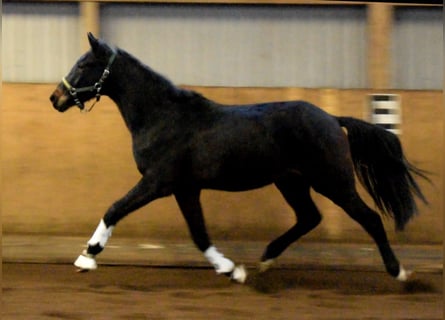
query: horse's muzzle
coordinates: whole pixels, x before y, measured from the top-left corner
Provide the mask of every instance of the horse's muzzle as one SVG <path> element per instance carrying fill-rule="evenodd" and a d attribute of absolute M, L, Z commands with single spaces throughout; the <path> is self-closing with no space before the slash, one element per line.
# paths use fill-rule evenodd
<path fill-rule="evenodd" d="M 63 90 L 59 85 L 49 98 L 52 103 L 53 107 L 60 112 L 64 112 L 68 109 L 69 105 L 66 104 L 69 99 L 68 95 Z"/>

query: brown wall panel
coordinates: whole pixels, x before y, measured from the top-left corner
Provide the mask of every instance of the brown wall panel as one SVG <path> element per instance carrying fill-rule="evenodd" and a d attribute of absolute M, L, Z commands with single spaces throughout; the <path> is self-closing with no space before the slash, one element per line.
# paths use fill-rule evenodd
<path fill-rule="evenodd" d="M 116 108 L 109 99 L 104 98 L 90 114 L 84 115 L 73 109 L 63 115 L 53 110 L 48 99 L 55 85 L 3 84 L 2 109 L 2 216 L 4 233 L 40 233 L 60 235 L 80 235 L 89 236 L 109 205 L 129 190 L 140 179 L 132 158 L 130 146 L 130 137 Z M 384 220 L 391 237 L 399 242 L 410 242 L 421 243 L 442 241 L 443 211 L 443 122 L 442 91 L 384 91 L 401 94 L 403 111 L 402 142 L 408 156 L 414 163 L 431 172 L 434 186 L 421 182 L 431 206 L 420 205 L 421 213 L 407 228 L 403 234 L 393 233 L 393 222 Z M 235 239 L 266 240 L 278 235 L 293 224 L 296 219 L 273 186 L 254 191 L 238 193 L 203 191 L 202 201 L 210 231 L 214 238 Z M 297 88 L 216 88 L 200 87 L 195 89 L 210 98 L 225 103 L 245 103 L 278 100 L 303 99 L 310 101 L 336 115 L 349 115 L 363 119 L 367 90 L 307 89 Z M 188 238 L 188 231 L 173 198 L 165 198 L 154 202 L 123 220 L 115 231 L 116 236 L 141 236 L 149 238 Z M 314 194 L 317 204 L 324 215 L 324 222 L 306 239 L 345 241 L 369 241 L 368 236 L 338 208 L 325 198 Z"/>

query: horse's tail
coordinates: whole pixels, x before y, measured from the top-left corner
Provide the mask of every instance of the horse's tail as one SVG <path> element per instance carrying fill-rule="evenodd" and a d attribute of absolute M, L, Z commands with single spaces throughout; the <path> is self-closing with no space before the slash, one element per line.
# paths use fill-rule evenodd
<path fill-rule="evenodd" d="M 372 197 L 379 209 L 385 214 L 393 218 L 395 222 L 397 230 L 402 230 L 406 224 L 417 212 L 417 207 L 413 197 L 416 196 L 426 203 L 428 203 L 420 188 L 414 178 L 413 174 L 429 180 L 423 171 L 410 164 L 405 157 L 398 137 L 394 134 L 378 126 L 356 119 L 348 117 L 337 117 L 341 126 L 346 128 L 347 130 L 351 153 L 356 173 L 360 181 Z"/>

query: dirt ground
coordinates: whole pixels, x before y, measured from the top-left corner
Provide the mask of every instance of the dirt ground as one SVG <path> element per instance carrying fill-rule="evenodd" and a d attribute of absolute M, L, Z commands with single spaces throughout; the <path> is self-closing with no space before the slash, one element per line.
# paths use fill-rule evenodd
<path fill-rule="evenodd" d="M 361 270 L 351 271 L 320 268 L 316 270 L 304 269 L 273 269 L 259 276 L 253 269 L 246 285 L 234 284 L 227 277 L 215 275 L 213 270 L 205 268 L 159 268 L 140 266 L 102 266 L 96 271 L 85 273 L 77 273 L 71 264 L 39 264 L 3 263 L 2 320 L 93 319 L 97 320 L 122 319 L 146 319 L 161 320 L 166 319 L 187 320 L 202 319 L 235 320 L 240 319 L 259 320 L 300 319 L 335 320 L 416 319 L 420 320 L 443 319 L 442 273 L 436 272 L 419 273 L 408 283 L 397 282 L 382 272 Z"/>

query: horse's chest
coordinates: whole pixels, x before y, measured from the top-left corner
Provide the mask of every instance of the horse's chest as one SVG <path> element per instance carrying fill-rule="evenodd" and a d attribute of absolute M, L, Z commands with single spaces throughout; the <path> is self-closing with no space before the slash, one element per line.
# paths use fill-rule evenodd
<path fill-rule="evenodd" d="M 181 151 L 179 139 L 170 138 L 165 136 L 157 137 L 151 137 L 148 136 L 142 137 L 133 138 L 133 154 L 139 171 L 142 173 L 150 169 L 155 168 L 162 171 L 162 167 L 165 167 L 175 159 L 177 159 Z"/>

